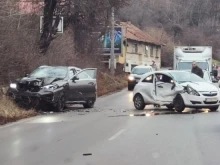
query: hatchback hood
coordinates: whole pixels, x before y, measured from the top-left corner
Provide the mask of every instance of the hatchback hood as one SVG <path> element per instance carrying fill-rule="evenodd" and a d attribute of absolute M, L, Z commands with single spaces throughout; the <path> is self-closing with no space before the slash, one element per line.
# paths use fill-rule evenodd
<path fill-rule="evenodd" d="M 186 86 L 188 85 L 194 89 L 199 92 L 212 91 L 218 91 L 218 88 L 214 85 L 207 82 L 192 82 L 194 83 L 190 82 L 185 82 L 187 83 L 183 83 L 179 85 Z"/>

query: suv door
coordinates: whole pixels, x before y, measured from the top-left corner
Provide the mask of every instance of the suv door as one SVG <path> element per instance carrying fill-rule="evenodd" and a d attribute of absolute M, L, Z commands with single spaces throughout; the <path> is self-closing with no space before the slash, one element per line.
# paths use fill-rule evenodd
<path fill-rule="evenodd" d="M 86 69 L 82 70 L 75 75 L 73 77 L 70 81 L 69 79 L 69 97 L 68 101 L 85 101 L 89 99 L 96 99 L 96 95 L 97 85 L 96 79 L 97 69 L 89 68 L 91 69 Z"/>

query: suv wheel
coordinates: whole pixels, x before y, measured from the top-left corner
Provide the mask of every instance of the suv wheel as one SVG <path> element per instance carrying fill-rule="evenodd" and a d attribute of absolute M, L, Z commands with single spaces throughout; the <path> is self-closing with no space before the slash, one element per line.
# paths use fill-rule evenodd
<path fill-rule="evenodd" d="M 56 102 L 55 110 L 59 112 L 63 110 L 65 106 L 65 100 L 64 96 L 61 96 L 57 103 Z"/>

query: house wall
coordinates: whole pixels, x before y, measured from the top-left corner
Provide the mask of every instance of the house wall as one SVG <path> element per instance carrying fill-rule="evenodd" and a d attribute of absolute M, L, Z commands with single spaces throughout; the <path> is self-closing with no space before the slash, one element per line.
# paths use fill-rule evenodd
<path fill-rule="evenodd" d="M 157 67 L 161 68 L 161 46 L 156 46 L 156 45 L 139 42 L 128 40 L 127 49 L 125 45 L 123 45 L 123 54 L 118 58 L 118 62 L 122 64 L 125 64 L 125 70 L 126 72 L 130 72 L 132 68 L 132 66 L 139 65 L 151 65 L 153 60 L 156 62 Z M 136 52 L 134 47 L 135 43 L 137 46 L 137 52 Z M 146 50 L 146 45 L 147 47 L 148 50 Z M 126 64 L 127 62 L 127 66 Z"/>

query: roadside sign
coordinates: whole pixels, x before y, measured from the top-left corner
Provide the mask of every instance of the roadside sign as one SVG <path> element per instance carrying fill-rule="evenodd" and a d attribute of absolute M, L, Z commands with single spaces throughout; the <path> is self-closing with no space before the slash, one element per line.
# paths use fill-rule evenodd
<path fill-rule="evenodd" d="M 116 28 L 115 26 L 115 31 L 114 46 L 114 51 L 115 55 L 121 55 L 122 53 L 122 27 L 118 26 Z M 111 53 L 111 34 L 110 30 L 108 30 L 103 37 L 104 43 L 104 54 L 106 55 L 110 55 Z"/>
<path fill-rule="evenodd" d="M 60 21 L 59 24 L 57 28 L 58 28 L 57 33 L 63 33 L 63 17 L 60 17 Z M 42 33 L 43 23 L 44 16 L 40 16 L 40 33 Z M 56 17 L 55 15 L 53 18 L 53 25 L 54 25 Z"/>

